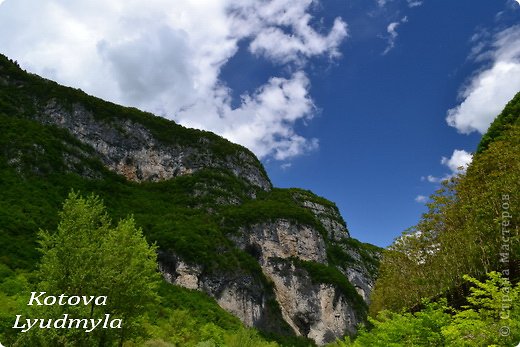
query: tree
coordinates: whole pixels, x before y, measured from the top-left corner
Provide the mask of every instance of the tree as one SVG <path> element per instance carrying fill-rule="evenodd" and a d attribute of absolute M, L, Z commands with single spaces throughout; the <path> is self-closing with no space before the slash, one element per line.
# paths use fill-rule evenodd
<path fill-rule="evenodd" d="M 102 201 L 94 195 L 84 198 L 79 193 L 71 192 L 66 200 L 60 213 L 60 221 L 56 231 L 51 232 L 40 230 L 39 234 L 42 256 L 39 272 L 40 281 L 38 290 L 51 295 L 107 296 L 106 305 L 98 307 L 93 300 L 89 305 L 68 306 L 54 305 L 45 307 L 40 314 L 45 314 L 51 318 L 60 318 L 66 313 L 77 318 L 102 318 L 108 313 L 113 318 L 122 319 L 122 329 L 96 329 L 89 333 L 76 329 L 41 329 L 36 333 L 46 336 L 31 336 L 35 341 L 44 340 L 47 346 L 52 340 L 52 345 L 99 346 L 113 345 L 116 341 L 120 344 L 137 331 L 139 321 L 148 306 L 158 300 L 157 288 L 159 276 L 156 270 L 156 246 L 147 244 L 140 228 L 137 228 L 132 217 L 121 220 L 114 227 Z"/>
<path fill-rule="evenodd" d="M 508 279 L 497 272 L 489 272 L 486 280 L 482 282 L 470 276 L 463 276 L 465 281 L 471 284 L 470 294 L 466 297 L 468 304 L 459 309 L 448 306 L 445 297 L 437 302 L 424 302 L 422 310 L 414 313 L 406 312 L 398 313 L 385 310 L 379 312 L 376 318 L 368 317 L 372 326 L 370 330 L 363 326 L 354 340 L 346 336 L 345 341 L 338 341 L 329 347 L 345 347 L 349 346 L 358 347 L 372 346 L 377 347 L 428 346 L 436 347 L 451 346 L 515 346 L 520 338 L 520 284 L 513 286 Z"/>
<path fill-rule="evenodd" d="M 431 202 L 427 204 L 428 212 L 424 214 L 418 224 L 399 238 L 394 243 L 384 254 L 372 299 L 370 311 L 373 317 L 379 311 L 385 309 L 395 310 L 408 309 L 420 304 L 422 298 L 433 298 L 460 287 L 464 281 L 462 275 L 467 274 L 481 280 L 490 271 L 505 271 L 509 273 L 512 280 L 518 280 L 519 272 L 518 265 L 520 252 L 520 243 L 517 228 L 520 222 L 520 200 L 517 195 L 520 190 L 520 125 L 514 125 L 503 132 L 481 152 L 476 154 L 466 173 L 444 182 L 441 187 L 431 198 Z"/>

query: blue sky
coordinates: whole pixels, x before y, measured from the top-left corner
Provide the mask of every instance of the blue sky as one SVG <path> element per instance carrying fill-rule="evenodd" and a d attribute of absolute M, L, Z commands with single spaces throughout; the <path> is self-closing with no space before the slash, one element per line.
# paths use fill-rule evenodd
<path fill-rule="evenodd" d="M 418 195 L 429 196 L 439 185 L 420 179 L 428 175 L 439 177 L 450 173 L 449 168 L 441 164 L 441 157 L 450 157 L 455 148 L 473 152 L 481 137 L 481 133 L 461 134 L 445 120 L 447 111 L 459 104 L 458 93 L 477 71 L 485 67 L 487 62 L 476 62 L 468 58 L 475 44 L 469 40 L 475 35 L 484 31 L 491 33 L 502 30 L 518 22 L 520 12 L 516 4 L 502 1 L 424 1 L 422 6 L 408 8 L 403 4 L 376 9 L 365 1 L 351 1 L 349 6 L 343 1 L 332 1 L 330 12 L 341 14 L 349 24 L 351 38 L 342 46 L 343 58 L 337 65 L 314 75 L 311 92 L 316 103 L 322 109 L 321 114 L 305 129 L 306 133 L 320 139 L 319 151 L 293 160 L 290 169 L 282 170 L 273 161 L 266 164 L 275 185 L 306 187 L 336 202 L 346 220 L 352 235 L 360 240 L 386 246 L 401 232 L 415 224 L 425 210 L 424 203 L 414 201 Z M 400 26 L 394 47 L 386 55 L 382 55 L 388 44 L 381 36 L 389 22 L 398 21 L 405 16 L 408 21 Z M 505 11 L 501 19 L 497 19 L 497 13 Z M 371 17 L 370 11 L 377 13 Z"/>
<path fill-rule="evenodd" d="M 475 1 L 423 0 L 247 0 L 179 1 L 159 0 L 79 0 L 72 2 L 60 0 L 0 0 L 0 50 L 28 70 L 115 102 L 148 110 L 186 125 L 211 130 L 251 149 L 263 160 L 275 186 L 305 188 L 336 202 L 353 236 L 365 242 L 386 246 L 405 229 L 415 224 L 425 210 L 424 201 L 438 186 L 438 181 L 454 173 L 456 167 L 469 162 L 481 136 L 493 118 L 520 88 L 520 5 L 514 0 Z"/>
<path fill-rule="evenodd" d="M 475 62 L 468 58 L 475 44 L 469 40 L 476 34 L 486 30 L 490 34 L 515 24 L 520 12 L 515 2 L 491 1 L 424 1 L 422 5 L 411 8 L 404 2 L 395 1 L 384 6 L 361 1 L 323 1 L 320 14 L 326 17 L 340 15 L 349 25 L 350 36 L 341 47 L 343 58 L 332 65 L 315 64 L 310 74 L 312 82 L 311 94 L 321 113 L 300 131 L 320 141 L 319 149 L 306 155 L 292 159 L 290 168 L 284 170 L 278 162 L 267 161 L 266 165 L 275 185 L 283 187 L 305 187 L 336 202 L 346 220 L 352 235 L 363 241 L 386 246 L 405 229 L 415 224 L 425 209 L 423 201 L 414 201 L 419 196 L 429 196 L 438 187 L 438 183 L 420 179 L 426 176 L 442 177 L 452 172 L 447 166 L 441 164 L 441 157 L 450 157 L 455 148 L 473 152 L 481 137 L 481 133 L 461 134 L 445 120 L 447 111 L 459 103 L 458 94 L 474 73 L 486 65 L 481 62 Z M 390 23 L 401 21 L 405 16 L 407 21 L 400 24 L 393 48 L 383 55 L 389 44 L 386 29 Z M 232 77 L 233 64 L 245 65 L 239 56 L 224 71 L 230 74 L 227 80 L 236 83 L 236 90 L 247 84 Z M 253 60 L 255 75 L 262 76 L 262 71 L 271 67 Z M 500 20 L 496 14 L 505 11 Z"/>

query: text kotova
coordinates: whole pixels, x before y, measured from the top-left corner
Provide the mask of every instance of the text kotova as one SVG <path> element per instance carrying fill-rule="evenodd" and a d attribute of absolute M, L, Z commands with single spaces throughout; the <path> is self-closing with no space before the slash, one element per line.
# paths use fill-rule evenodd
<path fill-rule="evenodd" d="M 26 332 L 33 328 L 48 329 L 52 328 L 59 329 L 83 329 L 87 333 L 92 331 L 98 327 L 107 328 L 122 328 L 122 319 L 111 319 L 110 314 L 105 314 L 103 318 L 85 318 L 81 319 L 75 318 L 71 318 L 68 314 L 64 314 L 57 319 L 51 318 L 40 319 L 36 318 L 27 318 L 23 319 L 21 315 L 16 315 L 16 320 L 13 327 L 15 329 L 21 329 L 22 332 Z M 41 306 L 64 305 L 73 306 L 84 305 L 107 306 L 107 296 L 79 296 L 62 294 L 58 296 L 46 295 L 46 292 L 31 292 L 31 296 L 28 303 L 29 306 Z"/>

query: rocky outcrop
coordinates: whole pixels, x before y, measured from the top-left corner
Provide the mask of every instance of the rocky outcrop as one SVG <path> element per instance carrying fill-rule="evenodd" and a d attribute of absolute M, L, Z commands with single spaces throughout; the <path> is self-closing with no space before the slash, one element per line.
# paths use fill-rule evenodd
<path fill-rule="evenodd" d="M 296 202 L 300 204 L 303 208 L 307 209 L 313 213 L 317 220 L 319 220 L 322 225 L 328 233 L 328 237 L 336 241 L 347 240 L 350 236 L 344 221 L 335 205 L 320 203 L 312 200 L 311 194 L 307 192 L 301 192 L 293 194 L 293 195 Z"/>
<path fill-rule="evenodd" d="M 221 307 L 236 316 L 246 325 L 277 333 L 287 333 L 279 323 L 283 322 L 278 311 L 267 303 L 274 300 L 274 296 L 261 278 L 242 272 L 205 272 L 198 264 L 189 264 L 170 252 L 160 251 L 158 258 L 160 271 L 168 282 L 191 289 L 202 291 L 213 297 Z"/>
<path fill-rule="evenodd" d="M 354 286 L 359 295 L 363 298 L 363 299 L 368 305 L 370 302 L 370 295 L 374 287 L 376 278 L 367 271 L 367 269 L 362 266 L 355 266 L 347 266 L 342 269 L 344 274 L 348 279 L 350 283 Z"/>
<path fill-rule="evenodd" d="M 333 285 L 325 283 L 314 283 L 309 273 L 295 264 L 292 259 L 327 264 L 326 240 L 315 228 L 286 220 L 280 219 L 269 223 L 261 223 L 242 230 L 239 237 L 232 238 L 237 246 L 253 255 L 259 262 L 266 277 L 273 282 L 275 294 L 284 319 L 294 331 L 298 335 L 309 337 L 319 344 L 333 341 L 348 332 L 355 332 L 355 326 L 363 319 L 354 311 L 351 298 L 347 298 L 341 290 Z"/>
<path fill-rule="evenodd" d="M 227 170 L 252 185 L 264 190 L 269 190 L 271 186 L 270 182 L 261 169 L 261 166 L 253 155 L 237 146 L 235 153 L 228 154 L 223 158 L 208 150 L 200 150 L 204 145 L 208 147 L 212 139 L 201 136 L 198 140 L 200 146 L 173 144 L 167 144 L 158 140 L 145 126 L 129 119 L 112 119 L 110 123 L 95 118 L 92 113 L 80 104 L 75 104 L 70 108 L 65 108 L 55 100 L 51 100 L 42 107 L 42 111 L 34 117 L 43 123 L 55 125 L 68 130 L 80 141 L 91 146 L 97 153 L 107 168 L 133 181 L 159 181 L 192 173 L 203 168 L 218 168 Z"/>
<path fill-rule="evenodd" d="M 337 267 L 348 279 L 358 293 L 369 306 L 370 302 L 370 295 L 374 287 L 378 272 L 378 265 L 382 255 L 381 250 L 371 245 L 364 245 L 358 241 L 350 239 L 339 242 L 337 244 L 352 260 Z"/>
<path fill-rule="evenodd" d="M 306 261 L 313 261 L 321 263 L 327 263 L 326 249 L 324 240 L 318 231 L 311 227 L 305 225 L 301 225 L 284 219 L 280 219 L 272 222 L 261 223 L 241 230 L 239 236 L 231 237 L 237 246 L 255 257 L 261 265 L 266 264 L 270 258 L 282 258 L 282 259 L 294 257 Z"/>
<path fill-rule="evenodd" d="M 350 300 L 335 286 L 327 283 L 314 283 L 306 270 L 298 268 L 292 261 L 271 259 L 262 267 L 266 274 L 274 283 L 276 296 L 281 308 L 283 317 L 297 335 L 305 336 L 313 340 L 320 345 L 331 342 L 347 333 L 354 333 L 356 324 L 361 321 L 361 317 L 356 313 Z"/>
<path fill-rule="evenodd" d="M 317 282 L 306 269 L 299 265 L 299 261 L 317 263 L 327 266 L 327 242 L 336 242 L 332 239 L 324 239 L 323 235 L 315 228 L 285 219 L 279 219 L 241 228 L 239 232 L 229 237 L 236 246 L 253 256 L 258 262 L 267 281 L 272 284 L 272 295 L 264 283 L 249 276 L 233 274 L 207 275 L 198 265 L 189 265 L 177 257 L 170 255 L 160 257 L 161 271 L 166 279 L 172 283 L 189 288 L 203 291 L 214 297 L 220 306 L 239 317 L 245 324 L 258 327 L 265 326 L 273 313 L 268 311 L 266 303 L 273 295 L 279 305 L 281 317 L 293 331 L 297 335 L 308 337 L 321 345 L 355 332 L 357 324 L 364 319 L 361 313 L 355 307 L 354 300 L 334 284 Z M 338 269 L 349 279 L 363 299 L 367 300 L 374 278 L 355 262 Z"/>

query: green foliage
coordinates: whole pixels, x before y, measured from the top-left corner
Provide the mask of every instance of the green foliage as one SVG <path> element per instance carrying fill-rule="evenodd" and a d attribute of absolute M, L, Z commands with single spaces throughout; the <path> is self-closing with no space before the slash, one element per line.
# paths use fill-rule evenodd
<path fill-rule="evenodd" d="M 141 320 L 140 335 L 124 341 L 126 347 L 145 346 L 230 346 L 227 341 L 234 341 L 249 336 L 253 346 L 278 346 L 273 342 L 269 342 L 272 338 L 264 338 L 252 329 L 245 329 L 237 318 L 220 308 L 216 302 L 203 293 L 175 286 L 161 280 L 159 287 L 160 301 L 150 305 Z M 30 291 L 34 290 L 36 284 L 33 275 L 25 272 L 16 273 L 0 266 L 0 273 L 6 276 L 0 278 L 0 340 L 5 346 L 38 346 L 40 338 L 32 336 L 22 337 L 12 328 L 15 315 L 20 314 L 26 317 L 35 312 L 28 309 L 27 302 Z M 307 344 L 288 343 L 282 345 L 293 346 L 307 346 Z"/>
<path fill-rule="evenodd" d="M 454 315 L 451 324 L 443 328 L 443 333 L 446 337 L 446 345 L 460 346 L 507 345 L 511 346 L 520 340 L 520 283 L 514 288 L 508 280 L 496 272 L 490 272 L 485 283 L 464 275 L 465 280 L 472 284 L 471 293 L 468 298 L 468 305 Z"/>
<path fill-rule="evenodd" d="M 520 190 L 520 125 L 513 125 L 488 145 L 487 149 L 475 156 L 465 175 L 460 176 L 444 182 L 441 188 L 430 198 L 431 202 L 427 204 L 428 210 L 417 225 L 406 232 L 385 252 L 372 300 L 371 311 L 373 315 L 383 309 L 400 310 L 418 305 L 423 297 L 437 297 L 460 285 L 463 281 L 461 274 L 465 273 L 477 278 L 481 278 L 490 271 L 500 271 L 504 268 L 510 267 L 512 278 L 518 280 L 519 275 L 514 265 L 519 262 L 520 248 L 519 236 L 514 227 L 520 223 L 520 201 L 516 196 Z"/>
<path fill-rule="evenodd" d="M 33 279 L 30 273 L 19 271 L 2 271 L 2 276 L 0 276 L 0 342 L 5 344 L 8 346 L 13 345 L 17 337 L 17 332 L 12 328 L 14 321 L 14 317 L 18 314 L 26 316 L 30 313 L 27 304 L 28 295 Z M 1 264 L 0 267 L 5 270 Z"/>
<path fill-rule="evenodd" d="M 237 330 L 243 326 L 238 318 L 220 308 L 215 300 L 200 291 L 192 290 L 172 285 L 162 280 L 159 287 L 160 305 L 155 307 L 156 311 L 152 310 L 148 313 L 150 317 L 164 317 L 168 316 L 160 311 L 167 309 L 183 310 L 190 312 L 193 318 L 201 324 L 211 323 L 217 325 L 225 330 Z"/>
<path fill-rule="evenodd" d="M 520 108 L 520 93 L 517 93 L 513 99 L 507 104 L 502 112 L 497 117 L 490 126 L 487 132 L 483 136 L 479 144 L 476 152 L 481 153 L 487 149 L 491 143 L 501 137 L 511 127 L 516 124 L 517 125 L 519 124 Z"/>
<path fill-rule="evenodd" d="M 510 281 L 495 272 L 490 272 L 485 283 L 468 276 L 464 276 L 465 280 L 472 284 L 471 292 L 467 298 L 469 305 L 465 306 L 458 310 L 448 306 L 446 299 L 442 299 L 438 302 L 425 303 L 423 309 L 415 313 L 397 313 L 385 310 L 378 313 L 377 318 L 369 318 L 372 329 L 361 328 L 355 339 L 347 338 L 332 345 L 338 347 L 354 346 L 364 347 L 433 346 L 431 347 L 454 346 L 458 347 L 467 346 L 515 346 L 520 339 L 520 283 L 513 287 Z"/>
<path fill-rule="evenodd" d="M 274 188 L 268 192 L 259 191 L 256 199 L 246 201 L 242 204 L 238 206 L 231 206 L 223 212 L 224 223 L 223 224 L 225 229 L 230 232 L 237 232 L 240 227 L 253 225 L 257 223 L 273 221 L 277 219 L 287 219 L 305 225 L 311 226 L 316 229 L 326 238 L 327 234 L 325 229 L 312 213 L 307 209 L 300 205 L 293 195 L 295 189 L 288 189 Z"/>
<path fill-rule="evenodd" d="M 230 347 L 275 347 L 278 345 L 273 342 L 264 342 L 256 332 L 249 330 L 242 329 L 238 331 L 238 333 L 228 336 L 226 340 L 226 345 Z"/>
<path fill-rule="evenodd" d="M 71 295 L 108 296 L 107 304 L 98 308 L 93 301 L 89 306 L 68 306 L 54 305 L 41 310 L 35 309 L 35 316 L 57 319 L 66 313 L 75 318 L 101 319 L 106 314 L 122 319 L 122 330 L 100 329 L 85 335 L 82 331 L 66 330 L 49 331 L 44 329 L 32 332 L 27 338 L 23 337 L 22 341 L 30 340 L 34 344 L 46 344 L 52 341 L 55 346 L 73 344 L 80 346 L 110 344 L 117 340 L 123 341 L 137 332 L 143 314 L 158 298 L 157 293 L 158 275 L 156 271 L 156 247 L 148 245 L 142 234 L 142 230 L 136 227 L 133 218 L 122 219 L 114 227 L 100 199 L 92 195 L 85 199 L 77 193 L 71 192 L 63 205 L 57 230 L 53 232 L 49 232 L 41 230 L 39 234 L 42 256 L 38 273 L 41 282 L 37 285 L 38 290 L 53 295 Z"/>
<path fill-rule="evenodd" d="M 334 244 L 330 244 L 327 248 L 327 258 L 330 264 L 339 266 L 356 263 L 355 262 L 355 258 L 354 260 L 339 244 L 335 243 Z"/>
<path fill-rule="evenodd" d="M 441 332 L 441 328 L 449 322 L 450 316 L 446 311 L 444 303 L 438 304 L 428 304 L 425 309 L 415 314 L 406 313 L 404 314 L 393 313 L 388 311 L 381 312 L 376 319 L 369 319 L 373 326 L 372 330 L 361 329 L 354 343 L 345 345 L 360 346 L 388 347 L 407 346 L 429 346 L 436 347 L 444 345 L 444 338 Z"/>
<path fill-rule="evenodd" d="M 125 342 L 125 346 L 144 345 L 187 346 L 235 346 L 239 343 L 248 343 L 255 346 L 278 346 L 273 342 L 268 342 L 252 329 L 244 329 L 238 319 L 220 308 L 216 302 L 203 293 L 173 286 L 164 282 L 157 283 L 155 247 L 148 246 L 132 218 L 124 219 L 113 225 L 101 200 L 95 196 L 84 198 L 76 193 L 70 193 L 59 215 L 60 221 L 55 232 L 40 231 L 41 249 L 43 254 L 36 282 L 34 276 L 22 272 L 18 274 L 5 265 L 0 265 L 1 282 L 0 287 L 0 341 L 23 346 L 72 345 L 79 346 L 112 345 L 118 341 Z M 87 334 L 72 330 L 63 331 L 38 329 L 20 335 L 12 328 L 15 315 L 21 313 L 24 317 L 51 318 L 61 317 L 64 312 L 76 317 L 96 318 L 107 313 L 112 314 L 114 318 L 123 318 L 124 336 L 120 330 L 117 336 L 111 334 L 111 329 L 99 329 Z M 108 306 L 47 306 L 42 309 L 28 309 L 27 300 L 34 290 L 71 295 L 108 295 Z"/>

